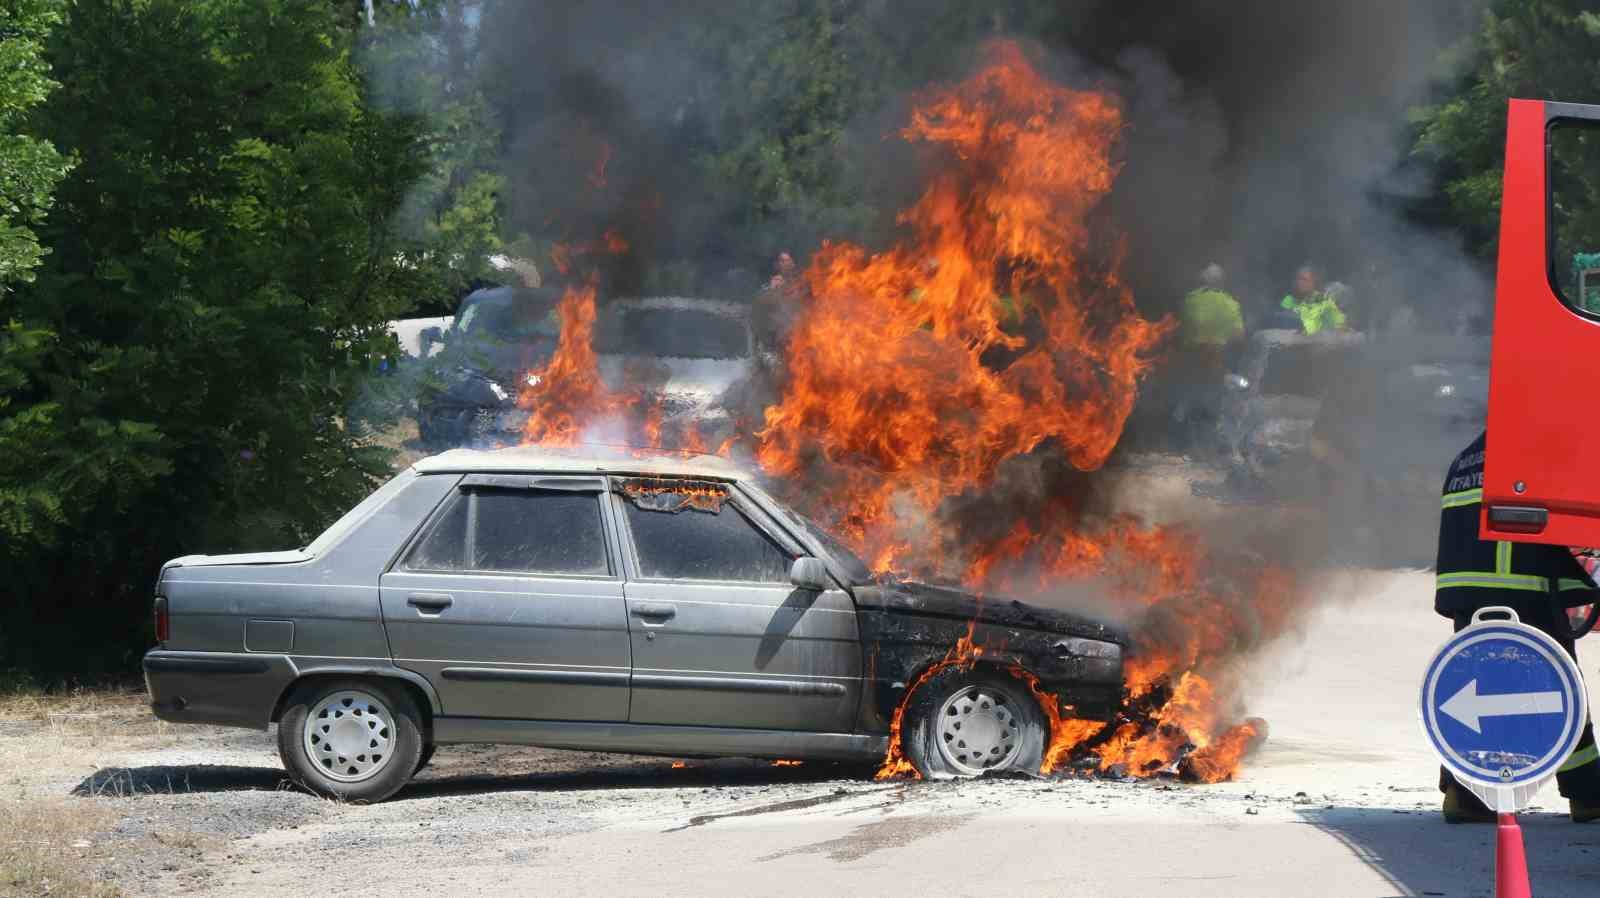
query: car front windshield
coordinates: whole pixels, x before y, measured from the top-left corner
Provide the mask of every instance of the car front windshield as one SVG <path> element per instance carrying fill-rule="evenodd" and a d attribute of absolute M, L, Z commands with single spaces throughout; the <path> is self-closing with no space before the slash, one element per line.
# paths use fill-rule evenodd
<path fill-rule="evenodd" d="M 816 523 L 762 492 L 761 497 L 782 513 L 787 520 L 819 544 L 826 553 L 843 568 L 848 579 L 852 585 L 865 585 L 874 582 L 874 577 L 869 569 L 854 552 Z"/>
<path fill-rule="evenodd" d="M 619 327 L 605 329 L 601 336 L 601 352 L 637 357 L 704 359 L 738 359 L 747 357 L 750 351 L 747 333 L 743 323 L 737 317 L 696 309 L 647 308 L 623 308 L 620 314 Z"/>

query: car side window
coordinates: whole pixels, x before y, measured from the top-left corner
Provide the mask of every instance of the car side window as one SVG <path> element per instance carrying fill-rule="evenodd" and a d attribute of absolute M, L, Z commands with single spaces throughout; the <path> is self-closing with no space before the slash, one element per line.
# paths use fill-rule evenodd
<path fill-rule="evenodd" d="M 598 493 L 520 489 L 476 488 L 460 493 L 408 555 L 403 565 L 407 570 L 460 571 L 570 575 L 606 575 L 611 572 Z"/>
<path fill-rule="evenodd" d="M 762 532 L 731 503 L 684 503 L 673 511 L 658 510 L 660 506 L 631 500 L 624 503 L 642 576 L 653 578 L 736 581 L 787 584 L 793 557 Z"/>

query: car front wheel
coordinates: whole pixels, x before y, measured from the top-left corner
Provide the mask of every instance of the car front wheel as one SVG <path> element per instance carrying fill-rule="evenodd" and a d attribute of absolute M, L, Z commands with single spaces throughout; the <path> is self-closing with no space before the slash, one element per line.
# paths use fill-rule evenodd
<path fill-rule="evenodd" d="M 279 722 L 278 743 L 281 760 L 293 779 L 310 790 L 326 796 L 354 802 L 377 802 L 388 798 L 406 784 L 418 767 L 422 752 L 421 714 L 404 690 L 373 682 L 345 680 L 314 682 L 299 689 L 290 700 Z"/>
<path fill-rule="evenodd" d="M 903 735 L 905 756 L 930 780 L 977 776 L 990 771 L 1014 771 L 1037 774 L 1049 736 L 1048 724 L 1036 700 L 1021 682 L 1009 675 L 982 669 L 963 671 L 952 667 L 931 677 L 918 688 L 907 708 Z"/>

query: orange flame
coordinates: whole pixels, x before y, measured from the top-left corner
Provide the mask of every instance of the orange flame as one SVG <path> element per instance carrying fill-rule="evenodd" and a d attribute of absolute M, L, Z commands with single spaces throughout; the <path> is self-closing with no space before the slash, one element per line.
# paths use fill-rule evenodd
<path fill-rule="evenodd" d="M 576 443 L 585 424 L 599 416 L 618 413 L 630 408 L 636 403 L 635 398 L 611 393 L 601 380 L 592 344 L 592 337 L 596 315 L 596 290 L 592 279 L 580 287 L 567 288 L 558 306 L 561 329 L 557 348 L 546 367 L 530 375 L 527 385 L 519 392 L 518 405 L 530 414 L 523 431 L 524 442 L 556 446 L 569 446 Z"/>
<path fill-rule="evenodd" d="M 1166 769 L 1209 781 L 1227 776 L 1249 745 L 1248 726 L 1228 727 L 1212 669 L 1235 652 L 1248 603 L 1284 584 L 1274 571 L 1240 598 L 1205 581 L 1209 563 L 1192 535 L 1119 518 L 1089 528 L 1070 497 L 1043 502 L 994 539 L 971 539 L 938 513 L 946 500 L 990 487 L 1002 462 L 1047 446 L 1079 472 L 1102 467 L 1119 440 L 1152 355 L 1174 325 L 1141 318 L 1121 277 L 1122 246 L 1097 241 L 1096 210 L 1115 182 L 1122 111 L 1109 95 L 1060 87 L 1039 74 L 1015 43 L 993 44 L 987 65 L 966 81 L 934 92 L 917 107 L 901 137 L 928 146 L 942 167 L 916 202 L 899 216 L 904 237 L 878 254 L 848 243 L 826 243 L 804 271 L 800 305 L 789 339 L 781 401 L 767 409 L 756 456 L 769 475 L 831 488 L 795 493 L 795 501 L 833 520 L 878 570 L 902 568 L 956 576 L 975 586 L 1045 589 L 1064 579 L 1097 578 L 1132 615 L 1139 637 L 1127 663 L 1127 708 L 1111 725 L 1062 717 L 1058 702 L 1024 671 L 1015 671 L 1038 697 L 1053 728 L 1044 772 L 1095 759 L 1094 768 L 1146 776 Z M 916 774 L 900 748 L 904 698 L 891 719 L 891 746 L 878 778 Z M 945 667 L 975 664 L 983 651 L 968 637 L 912 682 L 906 696 Z"/>
<path fill-rule="evenodd" d="M 825 499 L 827 510 L 876 563 L 887 564 L 911 548 L 893 536 L 891 502 L 899 498 L 926 515 L 944 498 L 990 482 L 1000 462 L 1051 441 L 1082 471 L 1100 467 L 1116 444 L 1153 350 L 1173 325 L 1141 319 L 1115 268 L 1093 265 L 1089 216 L 1113 185 L 1117 168 L 1110 158 L 1122 126 L 1120 108 L 1104 94 L 1071 90 L 1049 82 L 1030 65 L 1016 44 L 1000 43 L 991 48 L 992 62 L 971 79 L 936 94 L 914 113 L 902 137 L 940 150 L 949 165 L 899 219 L 907 236 L 893 248 L 875 255 L 848 243 L 826 243 L 803 273 L 811 298 L 797 319 L 787 350 L 787 378 L 781 402 L 767 409 L 756 457 L 768 473 L 784 478 L 811 471 L 839 485 Z"/>

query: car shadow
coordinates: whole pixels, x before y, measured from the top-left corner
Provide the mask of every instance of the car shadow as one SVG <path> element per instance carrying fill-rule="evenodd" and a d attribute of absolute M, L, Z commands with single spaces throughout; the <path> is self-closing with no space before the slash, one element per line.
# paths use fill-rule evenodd
<path fill-rule="evenodd" d="M 457 795 L 521 791 L 575 791 L 621 789 L 668 789 L 815 783 L 844 780 L 870 781 L 874 768 L 857 764 L 807 763 L 794 766 L 774 766 L 773 762 L 735 760 L 679 762 L 686 765 L 675 769 L 669 761 L 607 766 L 573 770 L 519 774 L 477 773 L 454 774 L 447 769 L 425 771 L 389 800 L 399 801 Z"/>
<path fill-rule="evenodd" d="M 72 795 L 82 797 L 132 797 L 146 795 L 248 791 L 270 791 L 295 788 L 281 769 L 227 765 L 157 765 L 138 767 L 109 767 L 98 770 L 86 777 L 71 790 Z"/>
<path fill-rule="evenodd" d="M 1394 885 L 1394 895 L 1471 896 L 1494 893 L 1496 826 L 1489 824 L 1447 825 L 1437 811 L 1397 811 L 1388 808 L 1334 808 L 1299 811 L 1304 821 L 1341 842 L 1349 851 Z M 1576 825 L 1564 814 L 1537 811 L 1520 816 L 1533 891 L 1542 898 L 1589 897 L 1600 893 L 1600 825 Z"/>
<path fill-rule="evenodd" d="M 401 801 L 459 795 L 523 791 L 576 791 L 630 788 L 668 789 L 870 780 L 874 768 L 857 764 L 813 763 L 777 767 L 773 762 L 737 760 L 675 762 L 663 760 L 628 764 L 614 764 L 550 772 L 500 774 L 492 772 L 452 772 L 448 766 L 426 768 L 388 801 Z M 226 765 L 158 765 L 138 767 L 108 767 L 95 771 L 71 789 L 73 796 L 122 798 L 155 795 L 257 791 L 299 790 L 282 769 Z"/>

